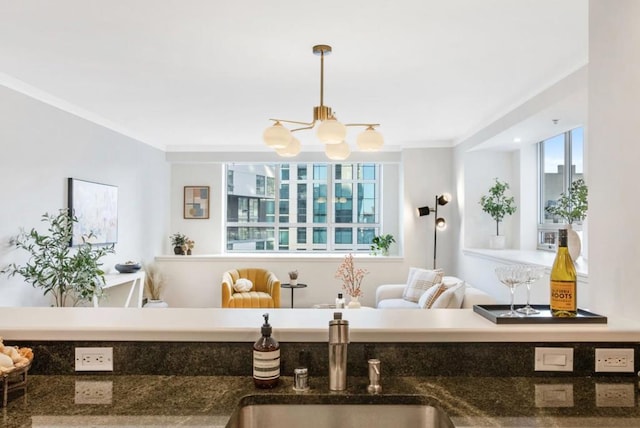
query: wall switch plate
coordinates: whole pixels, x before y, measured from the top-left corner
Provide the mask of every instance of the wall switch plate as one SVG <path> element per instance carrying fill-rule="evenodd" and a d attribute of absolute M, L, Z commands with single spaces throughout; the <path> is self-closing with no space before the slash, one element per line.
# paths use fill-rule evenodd
<path fill-rule="evenodd" d="M 634 384 L 631 383 L 627 384 L 609 384 L 595 383 L 596 399 L 596 407 L 635 407 L 635 391 Z"/>
<path fill-rule="evenodd" d="M 574 407 L 573 385 L 571 384 L 535 384 L 535 401 L 536 407 Z"/>
<path fill-rule="evenodd" d="M 75 350 L 75 371 L 113 371 L 113 347 L 77 347 Z"/>
<path fill-rule="evenodd" d="M 535 360 L 534 371 L 573 371 L 573 348 L 549 348 L 535 347 Z"/>
<path fill-rule="evenodd" d="M 595 372 L 634 372 L 634 348 L 595 348 Z"/>
<path fill-rule="evenodd" d="M 112 404 L 113 386 L 112 381 L 75 381 L 75 404 Z"/>

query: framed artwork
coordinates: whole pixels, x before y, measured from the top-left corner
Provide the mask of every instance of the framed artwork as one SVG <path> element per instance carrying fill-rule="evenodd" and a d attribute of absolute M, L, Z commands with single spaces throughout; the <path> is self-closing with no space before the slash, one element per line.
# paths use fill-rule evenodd
<path fill-rule="evenodd" d="M 117 186 L 102 184 L 68 177 L 68 211 L 77 217 L 78 222 L 74 223 L 71 245 L 75 246 L 83 243 L 83 236 L 85 241 L 98 245 L 116 243 L 118 228 L 118 190 Z"/>
<path fill-rule="evenodd" d="M 209 219 L 209 210 L 210 190 L 209 186 L 184 186 L 184 219 Z"/>

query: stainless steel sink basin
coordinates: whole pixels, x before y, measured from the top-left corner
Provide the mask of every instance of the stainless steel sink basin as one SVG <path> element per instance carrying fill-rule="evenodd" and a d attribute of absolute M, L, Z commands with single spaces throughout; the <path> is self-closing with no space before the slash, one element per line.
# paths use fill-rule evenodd
<path fill-rule="evenodd" d="M 228 423 L 227 428 L 274 428 L 289 427 L 322 428 L 334 427 L 339 428 L 362 427 L 370 428 L 383 427 L 420 427 L 449 428 L 454 426 L 448 416 L 439 408 L 426 404 L 249 404 L 238 408 Z"/>

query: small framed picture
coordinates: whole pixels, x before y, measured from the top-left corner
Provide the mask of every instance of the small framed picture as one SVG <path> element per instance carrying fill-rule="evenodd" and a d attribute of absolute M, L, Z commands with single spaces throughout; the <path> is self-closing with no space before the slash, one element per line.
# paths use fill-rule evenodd
<path fill-rule="evenodd" d="M 184 219 L 209 219 L 209 212 L 210 190 L 209 186 L 184 186 Z"/>

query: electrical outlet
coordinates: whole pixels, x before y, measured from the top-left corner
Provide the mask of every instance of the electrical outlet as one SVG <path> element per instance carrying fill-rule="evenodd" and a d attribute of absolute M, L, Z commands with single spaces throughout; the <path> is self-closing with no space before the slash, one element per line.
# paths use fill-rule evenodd
<path fill-rule="evenodd" d="M 98 347 L 88 348 L 79 347 L 75 349 L 75 371 L 113 371 L 113 347 Z"/>
<path fill-rule="evenodd" d="M 111 404 L 112 402 L 113 386 L 112 381 L 75 381 L 75 404 Z"/>
<path fill-rule="evenodd" d="M 596 399 L 596 407 L 635 407 L 635 393 L 634 384 L 631 383 L 627 384 L 607 384 L 595 383 Z"/>
<path fill-rule="evenodd" d="M 634 372 L 634 349 L 630 348 L 626 349 L 624 348 L 596 348 L 595 353 L 595 372 Z"/>

